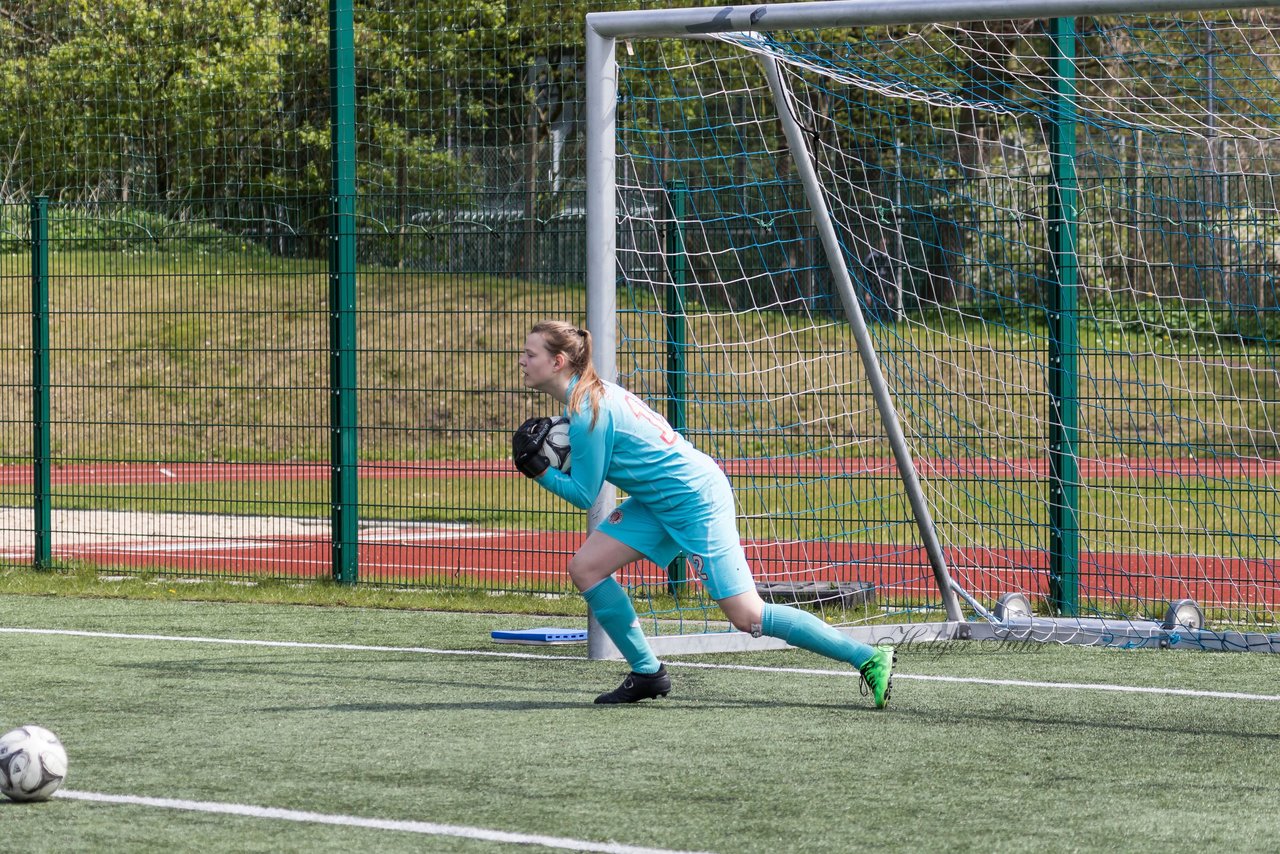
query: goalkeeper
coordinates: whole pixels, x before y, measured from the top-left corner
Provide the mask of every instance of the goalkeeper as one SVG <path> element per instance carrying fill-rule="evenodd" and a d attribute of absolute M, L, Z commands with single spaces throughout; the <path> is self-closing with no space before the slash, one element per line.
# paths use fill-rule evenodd
<path fill-rule="evenodd" d="M 614 383 L 604 381 L 593 368 L 590 333 L 559 321 L 543 321 L 532 328 L 519 361 L 525 385 L 545 393 L 564 405 L 569 422 L 571 474 L 553 468 L 541 450 L 551 419 L 536 418 L 526 421 L 512 438 L 515 467 L 544 488 L 582 509 L 590 507 L 606 480 L 629 495 L 590 535 L 568 563 L 568 573 L 601 626 L 633 670 L 617 688 L 595 698 L 599 704 L 632 703 L 669 694 L 670 676 L 650 648 L 625 589 L 612 577 L 621 567 L 644 557 L 663 567 L 683 551 L 692 570 L 735 628 L 756 636 L 766 635 L 857 667 L 878 709 L 889 701 L 894 654 L 890 647 L 872 647 L 845 636 L 812 614 L 789 606 L 764 602 L 757 593 L 736 526 L 734 499 L 728 479 L 710 457 L 697 450 L 646 404 Z"/>

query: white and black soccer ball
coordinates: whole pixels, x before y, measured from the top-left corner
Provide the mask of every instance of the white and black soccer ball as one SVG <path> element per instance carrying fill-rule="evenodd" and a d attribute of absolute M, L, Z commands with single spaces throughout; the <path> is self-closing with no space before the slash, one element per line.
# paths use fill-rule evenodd
<path fill-rule="evenodd" d="M 571 450 L 569 440 L 569 419 L 562 416 L 552 419 L 552 425 L 542 444 L 542 452 L 547 458 L 551 466 L 567 473 L 570 471 L 571 457 Z"/>
<path fill-rule="evenodd" d="M 13 730 L 0 737 L 0 793 L 15 801 L 28 802 L 47 800 L 60 787 L 67 773 L 68 759 L 64 746 L 53 732 L 37 725 L 28 725 Z"/>

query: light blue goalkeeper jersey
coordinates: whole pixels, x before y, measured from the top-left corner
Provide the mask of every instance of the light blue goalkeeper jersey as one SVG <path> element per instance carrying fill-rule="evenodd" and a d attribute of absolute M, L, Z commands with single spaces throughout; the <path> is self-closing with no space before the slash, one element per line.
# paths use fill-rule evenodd
<path fill-rule="evenodd" d="M 698 450 L 639 398 L 614 383 L 604 382 L 606 392 L 600 404 L 599 418 L 593 427 L 590 395 L 584 396 L 579 412 L 568 411 L 571 460 L 569 475 L 550 467 L 536 482 L 581 509 L 589 509 L 606 480 L 669 522 L 679 524 L 680 515 L 727 492 L 728 482 L 712 458 Z M 569 386 L 570 393 L 577 382 L 576 377 Z"/>

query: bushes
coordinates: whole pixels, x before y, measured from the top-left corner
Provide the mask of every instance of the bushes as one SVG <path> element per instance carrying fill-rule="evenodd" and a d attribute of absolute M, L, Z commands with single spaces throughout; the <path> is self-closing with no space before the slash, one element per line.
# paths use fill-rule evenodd
<path fill-rule="evenodd" d="M 203 253 L 250 252 L 266 254 L 265 248 L 242 235 L 229 232 L 210 220 L 178 218 L 133 206 L 120 206 L 108 208 L 60 207 L 51 205 L 49 211 L 49 235 L 51 251 L 92 251 L 115 252 L 176 251 Z M 0 254 L 23 254 L 30 250 L 30 209 L 28 205 L 9 204 L 0 206 Z"/>
<path fill-rule="evenodd" d="M 1266 344 L 1280 339 L 1280 309 L 1185 300 L 1169 298 L 1164 300 L 1148 299 L 1123 307 L 1112 304 L 1097 305 L 1089 308 L 1089 314 L 1102 329 L 1115 328 L 1128 333 L 1140 332 L 1146 336 L 1171 340 L 1230 339 L 1245 345 Z"/>

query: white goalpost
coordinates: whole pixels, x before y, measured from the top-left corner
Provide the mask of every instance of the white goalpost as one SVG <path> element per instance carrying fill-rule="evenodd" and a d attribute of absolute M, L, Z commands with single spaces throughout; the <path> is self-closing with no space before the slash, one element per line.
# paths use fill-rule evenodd
<path fill-rule="evenodd" d="M 762 595 L 814 607 L 843 630 L 867 642 L 996 639 L 1280 652 L 1280 530 L 1270 522 L 1280 508 L 1280 287 L 1280 16 L 1274 3 L 1142 2 L 832 2 L 594 13 L 586 17 L 587 317 L 598 371 L 644 397 L 727 470 L 739 499 L 742 531 Z M 679 566 L 624 571 L 657 653 L 771 649 L 782 642 L 733 632 Z M 588 650 L 593 659 L 616 654 L 593 620 Z M 588 515 L 593 528 L 617 502 L 607 486 Z"/>

